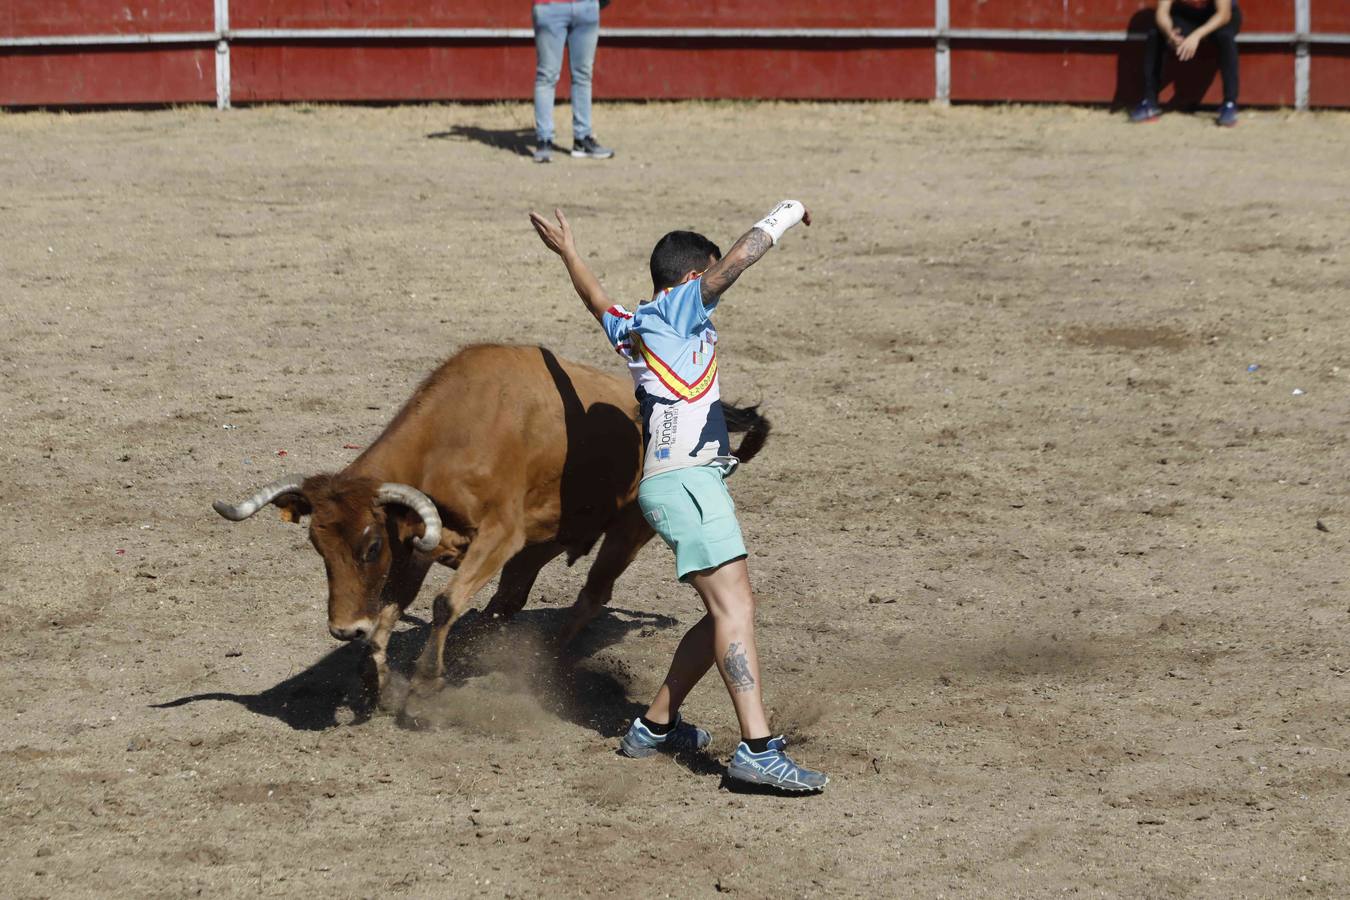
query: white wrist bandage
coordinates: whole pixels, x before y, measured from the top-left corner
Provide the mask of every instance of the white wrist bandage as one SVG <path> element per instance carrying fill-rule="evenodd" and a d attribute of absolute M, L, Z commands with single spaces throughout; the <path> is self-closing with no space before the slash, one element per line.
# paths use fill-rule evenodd
<path fill-rule="evenodd" d="M 757 223 L 753 227 L 764 231 L 771 236 L 775 245 L 787 230 L 801 221 L 805 212 L 805 207 L 800 202 L 793 200 L 783 200 L 770 213 Z"/>

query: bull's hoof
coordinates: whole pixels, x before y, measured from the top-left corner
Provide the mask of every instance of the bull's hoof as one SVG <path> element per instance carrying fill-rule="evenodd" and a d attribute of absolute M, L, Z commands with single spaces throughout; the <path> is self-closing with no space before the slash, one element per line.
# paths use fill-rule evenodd
<path fill-rule="evenodd" d="M 416 678 L 405 683 L 406 687 L 398 710 L 396 722 L 400 728 L 420 731 L 433 729 L 437 703 L 433 700 L 443 687 L 443 681 L 439 678 L 428 680 Z"/>
<path fill-rule="evenodd" d="M 430 719 L 407 709 L 399 711 L 395 724 L 402 729 L 413 731 L 430 731 L 434 729 Z"/>
<path fill-rule="evenodd" d="M 418 672 L 409 683 L 408 691 L 405 697 L 426 698 L 437 695 L 444 688 L 444 680 L 438 675 Z"/>
<path fill-rule="evenodd" d="M 395 714 L 401 712 L 404 708 L 411 690 L 411 684 L 409 680 L 396 673 L 390 673 L 379 690 L 377 707 L 379 711 L 386 714 Z"/>

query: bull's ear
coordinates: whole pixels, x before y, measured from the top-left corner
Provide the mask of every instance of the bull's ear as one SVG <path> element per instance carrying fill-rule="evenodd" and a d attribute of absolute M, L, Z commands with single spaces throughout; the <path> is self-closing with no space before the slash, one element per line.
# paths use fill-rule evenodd
<path fill-rule="evenodd" d="M 289 493 L 276 498 L 274 503 L 278 508 L 281 520 L 293 523 L 299 523 L 302 517 L 311 513 L 312 508 L 309 502 L 300 493 Z"/>
<path fill-rule="evenodd" d="M 411 511 L 397 507 L 384 507 L 384 512 L 398 538 L 398 543 L 405 544 L 422 535 L 424 531 L 424 524 L 421 518 Z"/>

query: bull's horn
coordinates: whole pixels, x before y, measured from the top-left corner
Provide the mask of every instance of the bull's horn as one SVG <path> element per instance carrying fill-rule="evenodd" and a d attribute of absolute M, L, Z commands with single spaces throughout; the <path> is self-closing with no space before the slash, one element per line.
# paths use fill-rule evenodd
<path fill-rule="evenodd" d="M 382 483 L 378 490 L 377 501 L 381 504 L 392 503 L 403 505 L 411 509 L 421 517 L 425 526 L 424 534 L 413 542 L 420 551 L 428 552 L 434 549 L 440 544 L 442 525 L 439 514 L 433 501 L 422 492 L 408 485 L 397 483 Z"/>
<path fill-rule="evenodd" d="M 218 499 L 211 505 L 222 516 L 233 521 L 241 521 L 256 514 L 260 509 L 284 494 L 301 492 L 303 479 L 295 476 L 289 476 L 266 485 L 237 505 L 232 505 Z"/>

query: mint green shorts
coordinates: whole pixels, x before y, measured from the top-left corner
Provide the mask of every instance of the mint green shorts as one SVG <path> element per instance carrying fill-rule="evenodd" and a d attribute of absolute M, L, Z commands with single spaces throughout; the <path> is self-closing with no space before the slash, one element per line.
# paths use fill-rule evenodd
<path fill-rule="evenodd" d="M 677 576 L 682 582 L 690 575 L 715 568 L 747 555 L 734 506 L 720 470 L 712 466 L 699 466 L 680 469 L 656 475 L 641 482 L 638 493 L 639 504 L 647 522 L 675 552 Z"/>

